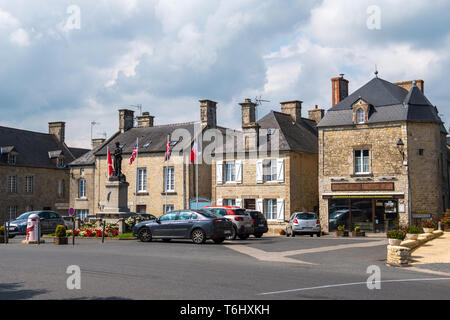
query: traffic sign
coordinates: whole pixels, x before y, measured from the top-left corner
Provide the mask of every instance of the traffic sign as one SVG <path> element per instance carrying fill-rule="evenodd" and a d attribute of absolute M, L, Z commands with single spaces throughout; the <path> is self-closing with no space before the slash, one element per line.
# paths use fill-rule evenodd
<path fill-rule="evenodd" d="M 69 210 L 69 214 L 70 216 L 74 216 L 75 215 L 75 211 L 74 208 L 70 208 Z"/>

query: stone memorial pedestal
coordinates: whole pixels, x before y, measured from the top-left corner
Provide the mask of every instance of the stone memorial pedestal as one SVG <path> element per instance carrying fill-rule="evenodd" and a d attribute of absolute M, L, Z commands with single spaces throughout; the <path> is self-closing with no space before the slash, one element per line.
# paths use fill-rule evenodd
<path fill-rule="evenodd" d="M 120 219 L 125 219 L 132 215 L 128 207 L 128 191 L 129 183 L 113 177 L 109 179 L 106 183 L 106 203 L 103 211 L 96 214 L 97 218 L 106 220 L 107 223 L 116 223 Z"/>

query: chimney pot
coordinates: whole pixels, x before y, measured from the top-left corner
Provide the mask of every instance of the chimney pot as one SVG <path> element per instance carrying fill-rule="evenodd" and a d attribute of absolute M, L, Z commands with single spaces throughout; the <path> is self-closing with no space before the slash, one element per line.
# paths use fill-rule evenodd
<path fill-rule="evenodd" d="M 340 77 L 333 78 L 331 79 L 332 83 L 332 105 L 333 107 L 344 99 L 348 96 L 348 87 L 349 81 L 344 78 L 344 74 L 340 74 Z"/>
<path fill-rule="evenodd" d="M 317 104 L 314 109 L 308 111 L 308 118 L 311 120 L 315 121 L 317 125 L 321 120 L 322 120 L 325 114 L 325 113 L 324 109 L 319 109 Z"/>
<path fill-rule="evenodd" d="M 300 122 L 301 118 L 302 105 L 303 101 L 295 100 L 293 101 L 281 102 L 281 109 L 282 113 L 289 114 L 292 118 L 294 122 Z"/>
<path fill-rule="evenodd" d="M 65 141 L 65 122 L 49 122 L 49 134 L 51 134 L 55 136 L 59 142 L 64 143 Z"/>
<path fill-rule="evenodd" d="M 154 116 L 150 116 L 150 113 L 148 112 L 144 112 L 143 111 L 142 116 L 138 116 L 137 119 L 138 127 L 141 128 L 153 127 L 154 125 Z"/>

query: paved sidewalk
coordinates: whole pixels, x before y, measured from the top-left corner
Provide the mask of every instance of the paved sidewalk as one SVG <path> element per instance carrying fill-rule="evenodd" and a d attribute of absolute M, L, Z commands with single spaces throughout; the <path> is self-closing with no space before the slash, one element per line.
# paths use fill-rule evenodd
<path fill-rule="evenodd" d="M 420 247 L 412 253 L 412 257 L 413 261 L 411 264 L 411 269 L 422 272 L 429 273 L 439 274 L 443 275 L 450 276 L 450 232 L 445 232 L 442 236 L 431 241 Z"/>

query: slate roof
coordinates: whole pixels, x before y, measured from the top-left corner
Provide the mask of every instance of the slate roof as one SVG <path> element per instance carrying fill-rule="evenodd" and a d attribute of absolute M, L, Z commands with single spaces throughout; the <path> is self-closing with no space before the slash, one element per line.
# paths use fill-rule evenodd
<path fill-rule="evenodd" d="M 97 156 L 106 156 L 108 146 L 113 153 L 117 141 L 123 146 L 123 154 L 131 154 L 134 148 L 137 138 L 139 138 L 139 153 L 156 153 L 165 152 L 167 136 L 172 134 L 175 130 L 187 130 L 192 138 L 194 136 L 195 126 L 200 124 L 192 121 L 191 123 L 172 124 L 143 128 L 132 128 L 125 132 L 117 134 L 101 146 L 94 154 Z M 179 141 L 179 144 L 175 148 L 190 148 L 191 140 L 187 141 Z"/>
<path fill-rule="evenodd" d="M 422 92 L 417 86 L 413 86 L 409 92 L 401 87 L 379 78 L 374 78 L 362 87 L 357 90 L 339 103 L 330 109 L 317 127 L 327 127 L 334 126 L 353 125 L 353 116 L 352 105 L 361 98 L 371 105 L 371 112 L 368 123 L 377 123 L 397 121 L 425 121 L 442 123 L 436 107 L 432 105 Z"/>
<path fill-rule="evenodd" d="M 50 159 L 49 153 L 60 153 L 65 156 L 66 163 L 72 162 L 79 153 L 86 153 L 88 149 L 70 148 L 70 149 L 64 144 L 59 142 L 53 135 L 42 133 L 0 126 L 0 146 L 4 152 L 0 157 L 0 165 L 7 165 L 7 149 L 3 149 L 5 147 L 14 147 L 14 151 L 18 153 L 16 162 L 16 166 L 24 166 L 56 169 L 56 159 Z"/>

